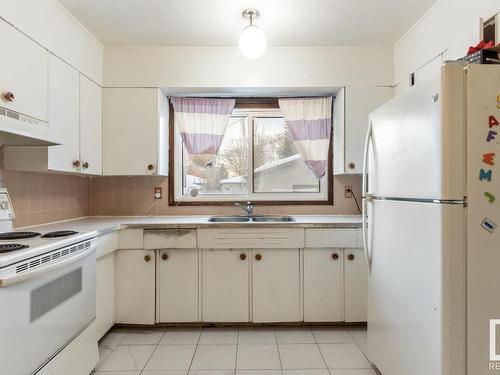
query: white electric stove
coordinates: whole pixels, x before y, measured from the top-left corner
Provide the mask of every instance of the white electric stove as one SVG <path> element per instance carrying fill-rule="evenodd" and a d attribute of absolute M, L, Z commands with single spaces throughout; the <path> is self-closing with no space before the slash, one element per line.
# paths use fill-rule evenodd
<path fill-rule="evenodd" d="M 42 374 L 58 375 L 63 374 L 88 375 L 98 360 L 97 342 L 95 338 L 96 286 L 96 245 L 93 240 L 95 232 L 79 233 L 67 228 L 61 231 L 45 233 L 12 230 L 14 211 L 6 189 L 0 189 L 0 372 L 11 375 Z"/>

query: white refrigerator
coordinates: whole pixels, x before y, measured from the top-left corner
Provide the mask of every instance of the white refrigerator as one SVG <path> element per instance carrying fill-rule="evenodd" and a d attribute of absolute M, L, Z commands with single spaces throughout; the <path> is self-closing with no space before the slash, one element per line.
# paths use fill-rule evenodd
<path fill-rule="evenodd" d="M 475 375 L 500 374 L 500 327 L 494 319 L 500 319 L 500 124 L 500 65 L 466 65 L 456 62 L 443 64 L 440 74 L 394 98 L 372 113 L 366 141 L 363 180 L 363 225 L 365 252 L 369 266 L 368 319 L 368 356 L 382 375 Z"/>

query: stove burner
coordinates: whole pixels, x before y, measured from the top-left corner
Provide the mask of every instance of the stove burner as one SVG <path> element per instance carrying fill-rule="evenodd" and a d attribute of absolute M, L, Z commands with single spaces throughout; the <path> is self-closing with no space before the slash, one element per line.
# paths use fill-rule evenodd
<path fill-rule="evenodd" d="M 19 250 L 25 249 L 29 247 L 30 246 L 18 244 L 0 244 L 0 253 L 6 253 Z"/>
<path fill-rule="evenodd" d="M 56 231 L 47 233 L 41 236 L 43 238 L 54 238 L 70 236 L 79 233 L 75 231 L 65 230 L 67 231 Z"/>
<path fill-rule="evenodd" d="M 20 231 L 16 232 L 10 232 L 0 233 L 0 240 L 5 240 L 24 239 L 31 238 L 40 236 L 40 233 L 27 231 Z"/>

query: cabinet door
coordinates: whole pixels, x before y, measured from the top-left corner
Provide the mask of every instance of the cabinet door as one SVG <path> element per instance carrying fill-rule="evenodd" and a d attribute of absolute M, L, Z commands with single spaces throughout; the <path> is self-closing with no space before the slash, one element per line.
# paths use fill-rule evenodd
<path fill-rule="evenodd" d="M 159 251 L 158 280 L 159 322 L 198 322 L 198 249 L 175 249 L 173 250 L 163 250 Z"/>
<path fill-rule="evenodd" d="M 103 96 L 103 175 L 141 175 L 154 174 L 157 167 L 159 139 L 159 99 L 160 91 L 155 88 L 104 88 Z M 151 169 L 147 168 L 152 165 Z"/>
<path fill-rule="evenodd" d="M 58 58 L 50 54 L 49 65 L 49 110 L 50 132 L 51 138 L 61 143 L 61 145 L 48 147 L 49 157 L 48 168 L 55 171 L 74 172 L 80 170 L 73 164 L 80 159 L 79 130 L 80 113 L 79 92 L 79 72 Z"/>
<path fill-rule="evenodd" d="M 80 152 L 81 172 L 85 174 L 98 175 L 102 173 L 102 88 L 84 76 L 80 74 Z"/>
<path fill-rule="evenodd" d="M 48 121 L 48 52 L 39 45 L 2 20 L 0 18 L 0 35 L 2 35 L 2 58 L 0 62 L 0 107 L 5 107 L 12 110 L 35 118 L 44 121 Z M 7 100 L 4 95 L 9 92 L 15 96 L 11 100 Z"/>
<path fill-rule="evenodd" d="M 365 258 L 363 249 L 344 249 L 345 263 L 345 321 L 350 322 L 365 322 L 367 319 L 367 292 L 368 284 L 366 259 Z"/>
<path fill-rule="evenodd" d="M 249 277 L 250 251 L 246 250 L 218 249 L 203 249 L 202 254 L 202 321 L 207 322 L 249 322 Z"/>
<path fill-rule="evenodd" d="M 153 250 L 131 249 L 129 250 L 120 250 L 116 252 L 116 270 L 115 319 L 117 323 L 130 324 L 155 324 L 155 253 Z"/>
<path fill-rule="evenodd" d="M 300 287 L 300 258 L 298 249 L 252 249 L 252 257 L 253 315 L 253 322 L 293 322 L 301 320 Z"/>
<path fill-rule="evenodd" d="M 114 252 L 97 259 L 96 286 L 96 317 L 97 339 L 99 340 L 114 324 L 114 308 L 115 286 L 115 256 Z"/>
<path fill-rule="evenodd" d="M 304 320 L 308 322 L 331 322 L 343 320 L 343 253 L 342 249 L 320 249 L 308 248 L 304 250 Z"/>
<path fill-rule="evenodd" d="M 369 114 L 391 98 L 393 94 L 393 87 L 356 86 L 346 88 L 345 107 L 345 114 L 346 118 L 345 125 L 345 173 L 350 173 L 357 174 L 362 173 L 362 169 L 364 152 L 364 146 L 369 120 Z"/>

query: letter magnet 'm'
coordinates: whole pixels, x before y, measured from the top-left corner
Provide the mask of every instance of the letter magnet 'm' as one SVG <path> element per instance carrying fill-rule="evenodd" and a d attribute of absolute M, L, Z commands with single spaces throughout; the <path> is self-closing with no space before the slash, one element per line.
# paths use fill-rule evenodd
<path fill-rule="evenodd" d="M 482 181 L 487 180 L 485 181 L 491 182 L 492 176 L 492 170 L 489 170 L 487 171 L 483 169 L 480 170 L 479 180 Z"/>

